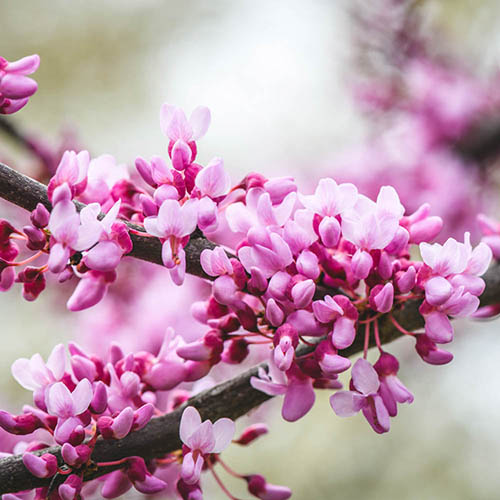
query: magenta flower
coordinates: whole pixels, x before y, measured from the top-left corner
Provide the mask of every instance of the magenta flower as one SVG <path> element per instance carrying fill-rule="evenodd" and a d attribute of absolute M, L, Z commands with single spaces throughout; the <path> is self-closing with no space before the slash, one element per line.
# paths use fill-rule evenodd
<path fill-rule="evenodd" d="M 404 213 L 404 209 L 394 188 L 387 186 L 381 187 L 376 203 L 361 194 L 353 209 L 345 211 L 342 215 L 342 237 L 356 245 L 358 249 L 352 259 L 352 268 L 355 279 L 363 279 L 367 277 L 373 265 L 373 260 L 368 251 L 376 249 L 382 249 L 389 245 L 396 235 L 399 227 L 399 222 Z"/>
<path fill-rule="evenodd" d="M 19 110 L 26 105 L 29 99 L 37 90 L 37 83 L 26 75 L 32 74 L 38 69 L 40 62 L 39 56 L 35 54 L 13 62 L 8 61 L 0 56 L 0 114 L 11 114 Z"/>
<path fill-rule="evenodd" d="M 147 217 L 144 221 L 145 228 L 149 234 L 159 237 L 163 240 L 162 257 L 164 265 L 169 269 L 171 277 L 175 284 L 179 285 L 183 283 L 185 275 L 185 269 L 186 263 L 182 240 L 193 232 L 196 226 L 197 220 L 197 214 L 196 203 L 189 201 L 182 205 L 177 200 L 165 200 L 161 206 L 157 217 Z"/>
<path fill-rule="evenodd" d="M 55 205 L 58 200 L 57 190 L 65 184 L 70 188 L 71 194 L 70 199 L 83 193 L 87 185 L 87 174 L 90 161 L 90 157 L 88 151 L 82 151 L 78 153 L 74 151 L 66 151 L 63 155 L 58 166 L 55 174 L 51 179 L 48 186 L 48 196 L 50 201 Z"/>
<path fill-rule="evenodd" d="M 306 414 L 313 406 L 315 399 L 315 394 L 310 377 L 304 375 L 296 365 L 292 365 L 286 373 L 282 372 L 275 364 L 272 356 L 268 364 L 269 368 L 269 374 L 260 366 L 258 372 L 258 377 L 251 377 L 250 382 L 253 388 L 272 396 L 281 395 L 285 396 L 282 409 L 282 415 L 284 419 L 290 422 L 296 421 Z"/>
<path fill-rule="evenodd" d="M 169 150 L 173 165 L 176 170 L 183 170 L 190 165 L 196 155 L 196 148 L 195 141 L 204 136 L 209 127 L 211 118 L 209 109 L 202 106 L 197 107 L 192 113 L 190 119 L 188 120 L 183 110 L 175 106 L 166 103 L 162 105 L 160 113 L 160 126 L 164 134 L 170 139 Z"/>
<path fill-rule="evenodd" d="M 173 329 L 169 327 L 166 332 L 165 337 L 157 356 L 153 358 L 149 361 L 151 364 L 150 368 L 144 376 L 144 380 L 156 390 L 171 390 L 182 382 L 186 376 L 186 369 L 183 358 L 177 355 L 176 350 L 185 343 L 180 335 L 176 335 Z"/>
<path fill-rule="evenodd" d="M 195 184 L 202 196 L 207 196 L 213 199 L 218 198 L 227 194 L 231 186 L 231 182 L 230 177 L 227 173 L 224 168 L 223 160 L 220 158 L 214 158 L 198 173 L 195 180 Z"/>
<path fill-rule="evenodd" d="M 383 351 L 375 364 L 374 368 L 379 375 L 380 385 L 379 393 L 390 416 L 393 417 L 397 415 L 397 403 L 412 403 L 414 398 L 410 391 L 404 386 L 397 376 L 399 368 L 399 361 L 392 355 Z"/>
<path fill-rule="evenodd" d="M 24 358 L 17 359 L 13 364 L 11 368 L 12 375 L 19 384 L 26 389 L 34 392 L 33 397 L 36 405 L 43 410 L 46 410 L 45 395 L 46 397 L 46 389 L 53 384 L 62 380 L 66 372 L 66 358 L 65 349 L 62 344 L 58 344 L 53 349 L 46 362 L 44 362 L 40 354 L 36 353 L 30 359 Z"/>
<path fill-rule="evenodd" d="M 116 215 L 115 210 L 111 211 L 101 222 L 97 219 L 100 209 L 99 203 L 88 205 L 78 214 L 75 205 L 69 198 L 69 188 L 57 188 L 65 190 L 65 197 L 59 200 L 53 209 L 51 213 L 48 227 L 51 233 L 52 239 L 48 265 L 51 272 L 58 273 L 62 272 L 66 266 L 72 251 L 81 251 L 86 250 L 93 246 L 99 239 L 106 228 Z"/>
<path fill-rule="evenodd" d="M 92 386 L 88 379 L 82 379 L 71 393 L 63 382 L 58 382 L 52 385 L 48 390 L 46 394 L 46 404 L 48 413 L 58 417 L 57 425 L 54 434 L 56 441 L 61 444 L 69 440 L 76 433 L 80 434 L 83 429 L 82 421 L 77 417 L 87 410 L 92 400 L 93 394 Z M 84 436 L 82 435 L 82 441 Z"/>
<path fill-rule="evenodd" d="M 358 199 L 358 190 L 353 184 L 347 183 L 338 185 L 332 178 L 323 178 L 318 183 L 314 195 L 299 195 L 299 199 L 305 207 L 313 212 L 326 217 L 334 217 L 354 207 Z"/>
<path fill-rule="evenodd" d="M 260 188 L 252 188 L 246 193 L 245 203 L 239 202 L 233 203 L 228 206 L 226 210 L 226 216 L 228 224 L 231 230 L 235 232 L 240 232 L 246 235 L 251 228 L 260 226 L 264 227 L 282 227 L 290 217 L 296 203 L 297 196 L 295 192 L 291 192 L 279 203 L 273 204 L 269 193 Z"/>
<path fill-rule="evenodd" d="M 181 474 L 181 478 L 188 484 L 193 484 L 199 481 L 205 455 L 222 452 L 230 444 L 235 432 L 235 426 L 233 421 L 228 418 L 222 418 L 213 423 L 206 419 L 202 424 L 200 415 L 194 407 L 189 406 L 183 412 L 180 424 L 180 438 L 189 451 L 184 453 Z"/>
<path fill-rule="evenodd" d="M 256 497 L 262 500 L 286 500 L 291 497 L 292 491 L 287 487 L 279 485 L 275 485 L 268 483 L 262 475 L 256 474 L 245 477 L 248 487 L 249 492 Z"/>
<path fill-rule="evenodd" d="M 282 237 L 276 233 L 263 230 L 260 234 L 255 234 L 256 238 L 253 240 L 251 245 L 241 247 L 238 253 L 238 257 L 248 273 L 253 268 L 259 268 L 262 273 L 265 277 L 269 277 L 278 271 L 281 271 L 293 261 L 293 255 L 288 245 Z"/>
<path fill-rule="evenodd" d="M 389 413 L 382 398 L 378 393 L 380 386 L 379 376 L 371 364 L 361 357 L 357 360 L 352 369 L 352 375 L 351 384 L 352 390 L 348 391 L 339 391 L 330 397 L 330 403 L 334 411 L 338 416 L 345 417 L 353 416 L 362 410 L 365 417 L 372 427 L 378 433 L 388 432 L 390 427 L 390 420 Z"/>

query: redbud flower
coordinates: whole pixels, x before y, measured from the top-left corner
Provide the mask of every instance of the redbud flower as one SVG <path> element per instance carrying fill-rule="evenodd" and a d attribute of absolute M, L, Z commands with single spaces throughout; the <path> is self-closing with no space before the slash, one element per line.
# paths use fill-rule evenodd
<path fill-rule="evenodd" d="M 373 367 L 365 359 L 361 358 L 357 360 L 352 369 L 352 384 L 353 390 L 347 391 L 340 391 L 331 396 L 330 403 L 334 411 L 338 416 L 345 417 L 352 416 L 362 410 L 365 417 L 372 427 L 378 433 L 388 432 L 390 425 L 389 414 L 381 396 L 378 393 L 380 386 L 379 376 Z"/>
<path fill-rule="evenodd" d="M 188 447 L 189 452 L 184 454 L 181 472 L 181 476 L 184 481 L 189 484 L 193 484 L 199 481 L 205 455 L 222 452 L 230 443 L 234 435 L 235 429 L 234 422 L 227 418 L 222 418 L 213 423 L 206 419 L 202 424 L 201 418 L 197 410 L 193 407 L 189 406 L 183 412 L 180 425 L 180 435 L 182 442 Z"/>
<path fill-rule="evenodd" d="M 26 76 L 35 72 L 39 68 L 40 59 L 38 55 L 32 55 L 13 62 L 9 62 L 0 56 L 0 114 L 10 114 L 18 111 L 27 104 L 29 97 L 33 95 L 37 89 L 37 83 Z"/>

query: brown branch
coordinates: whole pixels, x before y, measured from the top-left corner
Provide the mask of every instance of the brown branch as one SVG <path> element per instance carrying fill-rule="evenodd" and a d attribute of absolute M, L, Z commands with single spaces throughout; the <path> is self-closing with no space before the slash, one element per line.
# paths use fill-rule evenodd
<path fill-rule="evenodd" d="M 178 433 L 181 414 L 185 406 L 192 405 L 198 408 L 203 418 L 213 420 L 223 417 L 237 419 L 271 398 L 261 392 L 254 390 L 249 383 L 250 377 L 255 376 L 259 367 L 257 366 L 232 379 L 222 383 L 191 398 L 185 405 L 166 415 L 152 420 L 147 426 L 119 441 L 98 440 L 92 458 L 93 463 L 114 461 L 129 456 L 136 455 L 149 459 L 162 456 L 180 448 L 181 444 Z M 45 186 L 19 173 L 0 163 L 0 196 L 28 210 L 34 209 L 38 203 L 43 203 L 47 208 L 51 208 Z M 24 467 L 21 456 L 13 456 L 0 460 L 0 494 L 21 491 L 49 485 L 52 480 L 36 478 Z M 161 245 L 158 239 L 132 235 L 134 247 L 130 255 L 143 260 L 161 264 Z M 206 278 L 199 263 L 199 255 L 204 248 L 210 248 L 214 246 L 204 238 L 195 234 L 186 248 L 187 270 L 192 274 Z M 489 305 L 500 302 L 500 265 L 495 263 L 485 275 L 486 289 L 481 298 L 481 305 Z M 410 300 L 401 310 L 393 313 L 398 322 L 409 331 L 414 331 L 423 327 L 423 319 L 418 310 L 419 302 Z M 402 335 L 385 316 L 380 321 L 380 335 L 382 343 L 388 343 Z M 345 356 L 351 356 L 363 350 L 363 327 L 361 327 L 353 345 L 340 353 Z M 84 471 L 85 481 L 104 475 L 114 469 L 109 467 L 87 467 Z M 57 446 L 35 452 L 40 454 L 49 452 L 55 454 L 62 465 L 60 447 Z M 311 351 L 311 346 L 301 346 L 298 355 L 306 354 Z M 128 224 L 132 229 L 141 230 L 138 225 Z M 80 210 L 84 205 L 77 203 Z M 266 363 L 259 365 L 266 368 Z"/>
<path fill-rule="evenodd" d="M 0 197 L 30 211 L 36 208 L 38 203 L 42 203 L 47 209 L 51 210 L 51 204 L 47 195 L 47 186 L 27 176 L 20 173 L 0 162 Z M 213 249 L 215 245 L 202 237 L 200 233 L 195 231 L 192 235 L 188 244 L 185 249 L 186 255 L 186 272 L 193 275 L 207 279 L 214 279 L 204 273 L 200 263 L 200 254 L 205 248 Z M 157 238 L 145 237 L 130 233 L 133 249 L 130 256 L 153 263 L 162 265 L 161 250 L 161 243 Z M 144 228 L 136 224 L 127 222 L 127 226 L 131 229 L 144 232 Z M 76 209 L 81 210 L 85 205 L 75 200 Z"/>
<path fill-rule="evenodd" d="M 237 419 L 271 398 L 263 393 L 252 388 L 249 382 L 251 377 L 257 375 L 259 366 L 266 368 L 266 363 L 262 363 L 227 381 L 219 384 L 193 397 L 184 405 L 164 416 L 154 419 L 141 430 L 133 433 L 119 441 L 106 441 L 99 438 L 92 456 L 93 463 L 114 461 L 125 457 L 134 455 L 149 459 L 163 456 L 180 448 L 179 425 L 182 412 L 187 405 L 196 406 L 204 419 L 215 420 L 224 417 Z M 35 478 L 24 466 L 20 455 L 6 458 L 0 460 L 0 494 L 25 490 L 49 485 L 51 480 Z M 407 330 L 414 331 L 423 327 L 423 319 L 418 311 L 419 301 L 409 301 L 401 310 L 394 313 L 395 318 Z M 500 302 L 500 263 L 491 267 L 484 277 L 488 287 L 481 297 L 481 305 L 489 305 Z M 386 316 L 380 319 L 380 337 L 383 344 L 390 342 L 401 336 Z M 363 350 L 364 327 L 361 326 L 352 346 L 340 353 L 345 356 L 353 356 Z M 108 467 L 88 467 L 84 472 L 84 480 L 87 481 L 108 473 L 115 469 Z M 63 463 L 59 446 L 35 452 L 39 454 L 50 452 L 57 456 L 61 464 Z M 301 346 L 297 354 L 301 356 L 311 351 L 311 346 Z"/>

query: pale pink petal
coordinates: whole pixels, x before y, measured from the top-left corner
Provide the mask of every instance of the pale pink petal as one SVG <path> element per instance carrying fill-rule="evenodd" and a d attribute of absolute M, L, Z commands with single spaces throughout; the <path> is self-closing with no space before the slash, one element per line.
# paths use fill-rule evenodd
<path fill-rule="evenodd" d="M 439 343 L 449 343 L 453 338 L 453 328 L 447 315 L 437 311 L 435 311 L 425 317 L 425 331 L 428 337 L 433 341 Z"/>
<path fill-rule="evenodd" d="M 88 409 L 93 396 L 92 383 L 87 379 L 82 379 L 77 385 L 72 394 L 75 410 L 75 415 L 79 415 Z"/>
<path fill-rule="evenodd" d="M 488 268 L 492 258 L 492 250 L 486 243 L 482 242 L 472 251 L 471 259 L 470 257 L 467 267 L 466 272 L 479 276 L 485 273 Z"/>
<path fill-rule="evenodd" d="M 361 358 L 357 360 L 352 369 L 352 379 L 355 388 L 364 395 L 368 395 L 376 393 L 380 384 L 378 374 L 370 363 L 364 359 Z"/>
<path fill-rule="evenodd" d="M 434 306 L 438 306 L 445 303 L 450 297 L 453 291 L 452 287 L 449 281 L 441 276 L 437 276 L 432 278 L 425 283 L 425 295 L 426 301 L 430 304 Z"/>
<path fill-rule="evenodd" d="M 235 430 L 235 424 L 231 419 L 227 418 L 223 418 L 216 421 L 213 425 L 213 431 L 215 438 L 215 444 L 212 450 L 213 453 L 219 453 L 223 451 L 231 442 L 234 436 Z"/>
<path fill-rule="evenodd" d="M 56 273 L 63 271 L 67 264 L 70 256 L 70 249 L 67 247 L 59 243 L 57 243 L 51 247 L 48 262 L 48 267 L 51 272 Z"/>
<path fill-rule="evenodd" d="M 87 252 L 84 258 L 85 265 L 91 269 L 103 272 L 111 271 L 117 267 L 122 257 L 122 251 L 118 244 L 113 241 L 101 241 Z"/>
<path fill-rule="evenodd" d="M 336 415 L 342 417 L 348 417 L 353 416 L 358 413 L 363 405 L 364 401 L 364 397 L 352 391 L 340 391 L 333 394 L 330 398 L 330 404 Z"/>
<path fill-rule="evenodd" d="M 332 336 L 332 342 L 335 347 L 340 350 L 345 349 L 350 346 L 353 342 L 356 334 L 355 323 L 354 321 L 346 317 L 342 316 L 335 321 Z"/>
<path fill-rule="evenodd" d="M 16 381 L 24 388 L 33 391 L 39 387 L 39 384 L 34 381 L 31 372 L 30 365 L 30 361 L 25 358 L 20 358 L 15 361 L 12 366 L 11 369 L 12 374 Z"/>
<path fill-rule="evenodd" d="M 211 116 L 210 111 L 207 107 L 203 106 L 199 106 L 194 109 L 190 117 L 189 121 L 192 128 L 192 139 L 196 141 L 201 138 L 205 135 L 209 127 L 211 120 Z"/>
<path fill-rule="evenodd" d="M 16 61 L 10 62 L 6 65 L 3 69 L 11 73 L 17 73 L 26 75 L 31 74 L 37 70 L 39 66 L 40 62 L 40 57 L 36 54 L 32 54 L 34 55 L 26 56 Z"/>
<path fill-rule="evenodd" d="M 150 216 L 152 217 L 146 217 L 144 220 L 144 225 L 147 233 L 153 236 L 160 237 L 164 237 L 163 233 L 160 230 L 158 226 L 158 217 L 154 216 Z"/>
<path fill-rule="evenodd" d="M 114 205 L 113 205 L 105 216 L 101 221 L 101 224 L 105 231 L 109 234 L 111 230 L 111 227 L 116 220 L 117 217 L 120 209 L 121 203 L 121 199 L 118 199 Z"/>
<path fill-rule="evenodd" d="M 229 176 L 225 170 L 223 162 L 221 158 L 215 158 L 204 168 L 198 173 L 195 180 L 195 184 L 202 194 L 212 198 L 216 198 L 226 194 L 229 190 L 231 186 L 231 181 Z"/>
<path fill-rule="evenodd" d="M 186 142 L 190 141 L 193 133 L 192 128 L 188 121 L 184 112 L 181 108 L 176 108 L 173 113 L 166 127 L 167 136 L 173 141 L 182 140 Z"/>
<path fill-rule="evenodd" d="M 251 377 L 250 383 L 253 388 L 271 396 L 282 395 L 286 393 L 287 389 L 285 385 L 273 383 L 262 379 L 257 377 Z"/>
<path fill-rule="evenodd" d="M 46 403 L 49 414 L 55 415 L 61 418 L 67 418 L 75 415 L 75 407 L 71 393 L 64 383 L 58 381 L 49 388 L 46 398 Z"/>
<path fill-rule="evenodd" d="M 47 368 L 51 371 L 54 376 L 55 380 L 59 380 L 63 377 L 66 367 L 66 355 L 65 348 L 63 344 L 57 344 L 53 349 L 48 359 L 47 364 Z"/>
<path fill-rule="evenodd" d="M 171 120 L 176 109 L 176 107 L 165 102 L 160 109 L 160 127 L 164 135 L 168 136 L 168 127 Z"/>
<path fill-rule="evenodd" d="M 180 437 L 184 444 L 188 443 L 189 438 L 201 424 L 201 418 L 199 412 L 193 406 L 188 406 L 184 411 L 181 418 L 180 427 Z"/>

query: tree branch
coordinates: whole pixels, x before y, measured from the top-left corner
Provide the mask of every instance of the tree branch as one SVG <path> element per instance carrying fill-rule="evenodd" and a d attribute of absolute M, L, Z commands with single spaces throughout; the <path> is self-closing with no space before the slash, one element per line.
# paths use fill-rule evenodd
<path fill-rule="evenodd" d="M 169 414 L 154 419 L 139 431 L 133 433 L 121 440 L 104 440 L 99 438 L 92 456 L 93 463 L 114 461 L 126 457 L 136 455 L 148 459 L 162 456 L 180 448 L 179 425 L 182 412 L 187 405 L 196 406 L 204 419 L 216 420 L 222 417 L 237 419 L 271 398 L 263 393 L 252 388 L 249 382 L 251 377 L 257 375 L 259 366 L 267 369 L 267 364 L 263 363 L 233 378 L 195 396 L 182 406 Z M 45 185 L 25 176 L 0 163 L 0 196 L 25 209 L 33 210 L 39 202 L 51 209 Z M 0 460 L 0 494 L 21 491 L 43 486 L 48 486 L 52 479 L 40 479 L 35 477 L 24 467 L 21 456 L 13 456 Z M 131 234 L 134 247 L 129 255 L 146 261 L 161 264 L 161 242 L 155 238 L 143 237 Z M 209 278 L 203 271 L 199 262 L 199 255 L 204 248 L 213 248 L 213 244 L 195 232 L 186 248 L 187 272 L 205 278 Z M 481 298 L 481 305 L 485 306 L 500 302 L 500 264 L 497 263 L 489 269 L 485 276 L 486 288 Z M 419 301 L 408 301 L 401 310 L 394 313 L 395 318 L 406 330 L 413 331 L 423 327 L 424 321 L 418 311 Z M 385 316 L 380 319 L 380 338 L 383 345 L 402 335 Z M 90 480 L 103 475 L 119 467 L 103 467 L 89 466 L 84 469 L 84 480 Z M 340 353 L 345 356 L 351 356 L 363 350 L 364 327 L 362 325 L 352 346 Z M 62 462 L 60 447 L 56 446 L 43 450 L 38 450 L 36 454 L 53 453 Z M 312 347 L 303 345 L 298 350 L 297 355 L 301 356 L 311 351 Z M 127 223 L 132 230 L 143 230 L 140 226 L 131 223 Z M 83 204 L 75 202 L 78 209 L 83 208 Z"/>
<path fill-rule="evenodd" d="M 251 377 L 257 375 L 259 367 L 267 368 L 267 363 L 262 363 L 227 381 L 219 384 L 193 397 L 183 405 L 170 413 L 152 420 L 142 429 L 132 433 L 122 440 L 108 440 L 98 439 L 92 458 L 93 463 L 114 461 L 125 457 L 134 455 L 149 459 L 163 456 L 180 448 L 179 427 L 181 415 L 186 406 L 191 405 L 196 407 L 204 419 L 216 420 L 223 417 L 236 419 L 246 414 L 251 410 L 272 397 L 252 388 L 249 381 Z M 25 490 L 49 485 L 52 480 L 35 478 L 23 465 L 22 457 L 19 455 L 6 458 L 0 460 L 0 494 Z M 408 301 L 402 309 L 394 313 L 395 318 L 406 330 L 413 331 L 423 328 L 424 322 L 418 311 L 419 301 Z M 488 286 L 481 297 L 481 306 L 489 305 L 500 302 L 500 264 L 497 263 L 488 270 L 484 278 Z M 383 345 L 390 342 L 401 336 L 400 332 L 396 329 L 386 316 L 380 319 L 380 338 Z M 344 356 L 353 356 L 363 350 L 364 326 L 360 325 L 354 344 L 339 353 Z M 84 469 L 84 480 L 87 481 L 106 474 L 119 467 L 90 467 Z M 49 453 L 55 454 L 62 465 L 60 447 L 57 446 L 35 452 L 38 454 Z M 312 346 L 301 346 L 296 355 L 300 356 L 311 352 Z"/>
<path fill-rule="evenodd" d="M 0 162 L 0 197 L 30 211 L 34 210 L 38 203 L 42 203 L 50 211 L 52 207 L 47 195 L 47 186 L 27 176 L 20 173 Z M 189 243 L 185 248 L 186 256 L 186 272 L 193 275 L 207 279 L 213 280 L 214 278 L 206 274 L 203 270 L 200 263 L 200 254 L 205 248 L 212 249 L 216 246 L 202 236 L 199 231 L 195 231 L 191 236 Z M 130 233 L 133 245 L 133 249 L 129 256 L 157 264 L 162 265 L 161 248 L 161 242 L 156 238 L 138 235 Z M 144 228 L 131 222 L 125 222 L 129 228 L 136 231 L 144 232 Z M 80 211 L 85 205 L 75 200 L 76 207 Z"/>

